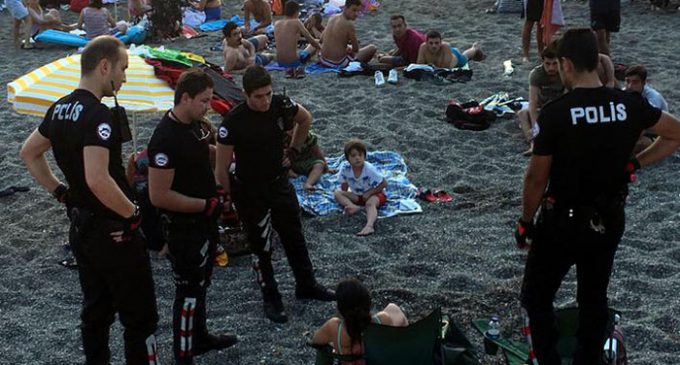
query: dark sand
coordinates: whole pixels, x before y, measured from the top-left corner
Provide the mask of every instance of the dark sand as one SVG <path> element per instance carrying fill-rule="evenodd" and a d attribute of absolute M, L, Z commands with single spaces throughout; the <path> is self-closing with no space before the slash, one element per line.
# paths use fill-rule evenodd
<path fill-rule="evenodd" d="M 504 332 L 519 339 L 520 316 L 518 297 L 525 255 L 513 247 L 513 225 L 520 212 L 522 178 L 527 159 L 520 154 L 526 147 L 513 120 L 500 120 L 485 132 L 461 132 L 441 120 L 447 100 L 482 99 L 500 90 L 526 97 L 527 75 L 533 64 L 521 64 L 519 36 L 522 22 L 517 15 L 484 14 L 493 1 L 465 0 L 424 1 L 388 0 L 379 12 L 357 19 L 358 36 L 363 43 L 374 43 L 384 51 L 393 46 L 388 26 L 389 14 L 403 13 L 412 25 L 422 30 L 437 29 L 461 49 L 480 39 L 489 57 L 483 63 L 473 63 L 473 82 L 442 86 L 402 79 L 399 85 L 375 89 L 372 77 L 340 79 L 333 75 L 310 76 L 302 81 L 284 79 L 282 72 L 274 74 L 275 90 L 287 87 L 289 94 L 311 110 L 322 147 L 330 154 L 340 154 L 343 142 L 350 137 L 361 137 L 374 149 L 398 150 L 405 158 L 416 186 L 444 188 L 456 196 L 453 204 L 423 204 L 424 214 L 380 220 L 375 235 L 360 240 L 353 235 L 363 224 L 363 215 L 349 220 L 339 215 L 323 218 L 303 217 L 303 225 L 319 281 L 332 286 L 343 277 L 358 276 L 371 288 L 376 309 L 392 301 L 402 306 L 410 318 L 419 318 L 438 305 L 454 315 L 481 350 L 480 337 L 470 331 L 469 320 L 499 313 Z M 10 185 L 31 185 L 32 191 L 0 199 L 0 364 L 82 364 L 79 318 L 81 295 L 76 272 L 57 266 L 68 229 L 64 211 L 34 182 L 17 156 L 22 142 L 39 123 L 39 118 L 19 115 L 6 102 L 0 103 L 0 189 Z M 641 172 L 629 198 L 627 230 L 619 249 L 609 291 L 612 306 L 622 311 L 631 364 L 680 364 L 680 186 L 677 182 L 680 159 L 677 155 Z M 290 323 L 280 326 L 264 320 L 259 292 L 253 281 L 249 257 L 233 258 L 228 268 L 216 269 L 209 295 L 209 328 L 237 332 L 242 340 L 236 347 L 198 358 L 198 364 L 312 364 L 314 352 L 305 345 L 313 331 L 335 312 L 335 305 L 295 301 L 293 277 L 284 258 L 275 264 Z M 613 36 L 614 61 L 626 64 L 644 62 L 650 70 L 650 80 L 675 111 L 680 102 L 678 50 L 680 15 L 654 13 L 645 5 L 624 0 L 622 32 Z M 74 51 L 52 45 L 42 50 L 25 51 L 12 49 L 9 41 L 10 17 L 5 11 L 1 14 L 0 79 L 3 85 L 33 69 Z M 175 292 L 166 260 L 152 261 L 160 316 L 158 338 L 163 362 L 171 363 L 171 303 Z M 219 40 L 220 33 L 212 33 L 208 37 L 174 42 L 165 46 L 193 51 L 221 64 L 221 55 L 208 49 Z M 588 26 L 587 2 L 569 1 L 563 4 L 569 26 Z M 557 297 L 557 306 L 575 304 L 575 275 L 571 271 Z M 114 363 L 123 364 L 121 326 L 115 324 L 111 340 Z M 140 142 L 145 145 L 160 115 L 141 115 Z M 502 61 L 512 58 L 516 66 L 513 77 L 503 78 Z M 237 14 L 241 5 L 229 0 L 223 16 Z M 500 363 L 500 359 L 484 357 L 483 363 Z M 66 20 L 75 21 L 77 15 L 69 13 Z"/>

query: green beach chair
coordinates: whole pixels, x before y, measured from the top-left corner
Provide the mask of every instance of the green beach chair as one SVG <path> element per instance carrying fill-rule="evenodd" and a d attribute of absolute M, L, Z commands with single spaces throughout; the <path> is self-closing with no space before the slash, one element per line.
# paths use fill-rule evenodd
<path fill-rule="evenodd" d="M 376 324 L 369 325 L 363 334 L 364 348 L 364 355 L 340 355 L 333 353 L 331 346 L 316 347 L 317 351 L 315 365 L 329 365 L 340 364 L 344 361 L 363 359 L 367 365 L 470 365 L 478 363 L 471 344 L 459 329 L 454 324 L 450 322 L 448 316 L 442 316 L 440 309 L 435 309 L 428 316 L 405 327 L 395 327 Z"/>

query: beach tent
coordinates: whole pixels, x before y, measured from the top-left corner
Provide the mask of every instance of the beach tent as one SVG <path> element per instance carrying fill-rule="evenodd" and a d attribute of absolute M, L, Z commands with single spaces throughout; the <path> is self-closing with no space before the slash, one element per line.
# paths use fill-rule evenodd
<path fill-rule="evenodd" d="M 30 72 L 7 84 L 8 101 L 16 112 L 42 117 L 53 103 L 77 88 L 80 78 L 80 55 L 71 55 L 48 64 Z M 174 91 L 162 80 L 155 76 L 153 66 L 147 64 L 142 57 L 129 54 L 129 64 L 126 74 L 127 81 L 117 95 L 118 101 L 133 117 L 133 127 L 136 125 L 136 113 L 147 112 L 160 112 L 170 109 L 174 104 Z M 115 105 L 112 97 L 103 98 L 103 102 L 110 107 Z"/>

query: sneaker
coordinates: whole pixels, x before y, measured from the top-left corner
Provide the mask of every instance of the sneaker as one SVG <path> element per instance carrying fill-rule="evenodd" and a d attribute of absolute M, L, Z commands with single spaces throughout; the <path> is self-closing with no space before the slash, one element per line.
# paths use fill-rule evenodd
<path fill-rule="evenodd" d="M 398 74 L 396 69 L 391 69 L 389 72 L 387 82 L 391 84 L 396 85 L 398 82 Z"/>
<path fill-rule="evenodd" d="M 376 71 L 374 76 L 375 80 L 375 85 L 378 87 L 382 86 L 385 84 L 385 80 L 383 75 L 381 71 Z"/>
<path fill-rule="evenodd" d="M 213 350 L 221 350 L 230 347 L 234 345 L 239 341 L 236 335 L 228 333 L 216 335 L 209 334 L 204 338 L 200 341 L 197 341 L 193 351 L 193 355 L 197 356 Z"/>
<path fill-rule="evenodd" d="M 264 308 L 265 316 L 273 322 L 278 323 L 286 323 L 288 320 L 287 314 L 286 316 L 283 305 L 280 297 L 272 298 L 264 297 Z"/>
<path fill-rule="evenodd" d="M 317 283 L 312 286 L 308 287 L 296 287 L 296 292 L 295 294 L 297 299 L 310 299 L 322 301 L 332 301 L 336 300 L 335 294 L 332 290 L 328 289 Z"/>

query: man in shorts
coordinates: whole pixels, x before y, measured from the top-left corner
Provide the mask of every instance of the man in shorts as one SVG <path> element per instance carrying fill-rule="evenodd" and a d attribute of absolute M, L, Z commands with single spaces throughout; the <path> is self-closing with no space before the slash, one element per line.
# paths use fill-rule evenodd
<path fill-rule="evenodd" d="M 524 14 L 525 20 L 522 33 L 522 47 L 523 55 L 522 62 L 528 62 L 529 60 L 530 40 L 533 26 L 536 24 L 536 38 L 538 49 L 538 53 L 541 54 L 544 48 L 543 39 L 543 30 L 540 25 L 543 9 L 543 0 L 526 0 L 525 5 Z"/>
<path fill-rule="evenodd" d="M 357 18 L 361 4 L 361 0 L 347 0 L 344 8 L 342 12 L 331 17 L 328 22 L 321 40 L 322 48 L 319 57 L 319 63 L 326 67 L 333 68 L 343 68 L 347 66 L 353 61 L 367 62 L 371 60 L 375 54 L 377 49 L 373 44 L 359 48 L 359 46 L 353 21 Z M 351 43 L 351 49 L 346 46 Z"/>
<path fill-rule="evenodd" d="M 620 0 L 589 0 L 591 27 L 596 33 L 599 53 L 610 55 L 610 41 L 611 39 L 610 32 L 619 32 L 621 19 L 620 12 Z"/>
<path fill-rule="evenodd" d="M 274 59 L 274 55 L 269 53 L 257 53 L 257 50 L 263 49 L 267 46 L 268 39 L 266 35 L 260 35 L 252 37 L 246 40 L 243 39 L 241 30 L 237 24 L 233 22 L 228 22 L 223 29 L 224 38 L 223 45 L 224 50 L 223 55 L 225 63 L 225 71 L 237 74 L 243 73 L 247 67 L 255 64 L 264 66 L 270 63 Z"/>
<path fill-rule="evenodd" d="M 31 18 L 26 7 L 21 0 L 5 0 L 5 5 L 14 19 L 13 34 L 13 38 L 14 46 L 18 48 L 21 44 L 20 40 L 21 26 L 22 22 L 26 25 L 24 35 L 25 33 L 24 47 L 28 48 L 31 46 L 30 42 L 30 38 Z"/>
<path fill-rule="evenodd" d="M 427 33 L 427 39 L 426 43 L 421 44 L 419 48 L 417 62 L 419 64 L 428 64 L 438 68 L 448 68 L 450 69 L 464 67 L 470 60 L 479 61 L 483 60 L 485 57 L 478 42 L 476 42 L 469 48 L 461 53 L 459 49 L 451 46 L 448 42 L 443 42 L 441 34 L 437 31 L 431 31 Z"/>
<path fill-rule="evenodd" d="M 289 1 L 285 3 L 284 12 L 284 19 L 278 20 L 275 25 L 274 30 L 274 35 L 276 46 L 276 58 L 279 65 L 287 68 L 287 77 L 299 78 L 304 76 L 304 68 L 301 68 L 302 64 L 308 61 L 321 47 L 317 40 L 311 35 L 299 18 L 300 12 L 300 5 L 295 1 Z M 298 49 L 298 41 L 302 35 L 309 44 L 306 48 L 302 50 Z"/>

